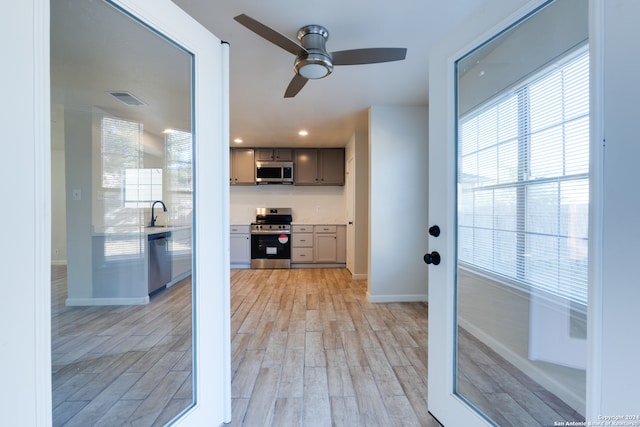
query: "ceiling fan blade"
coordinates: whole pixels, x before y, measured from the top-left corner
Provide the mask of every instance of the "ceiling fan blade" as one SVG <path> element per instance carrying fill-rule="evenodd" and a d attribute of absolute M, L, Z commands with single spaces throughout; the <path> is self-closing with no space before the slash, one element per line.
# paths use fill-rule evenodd
<path fill-rule="evenodd" d="M 289 38 L 254 19 L 244 14 L 234 17 L 235 20 L 263 38 L 291 53 L 297 55 L 303 52 L 307 52 L 305 48 Z"/>
<path fill-rule="evenodd" d="M 358 49 L 333 52 L 331 54 L 333 58 L 333 65 L 355 65 L 386 62 L 401 60 L 405 60 L 407 49 L 405 48 L 366 48 L 364 49 Z"/>
<path fill-rule="evenodd" d="M 286 90 L 284 97 L 289 98 L 296 96 L 297 94 L 304 86 L 307 83 L 308 79 L 297 74 L 296 74 L 291 81 Z"/>

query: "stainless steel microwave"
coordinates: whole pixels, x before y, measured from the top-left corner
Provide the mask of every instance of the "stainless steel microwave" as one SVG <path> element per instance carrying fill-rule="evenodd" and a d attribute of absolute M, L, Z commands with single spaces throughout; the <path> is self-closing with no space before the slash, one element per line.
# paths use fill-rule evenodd
<path fill-rule="evenodd" d="M 259 161 L 255 163 L 255 180 L 257 184 L 293 184 L 293 162 L 272 162 L 274 161 L 262 162 Z"/>

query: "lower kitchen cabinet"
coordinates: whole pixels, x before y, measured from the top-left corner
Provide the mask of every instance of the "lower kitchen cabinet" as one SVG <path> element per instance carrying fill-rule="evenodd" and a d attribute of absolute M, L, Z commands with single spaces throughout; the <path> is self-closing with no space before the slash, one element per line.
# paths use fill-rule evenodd
<path fill-rule="evenodd" d="M 321 264 L 334 265 L 346 263 L 346 225 L 292 225 L 292 264 Z"/>
<path fill-rule="evenodd" d="M 232 267 L 248 267 L 251 262 L 251 254 L 250 225 L 231 225 L 230 230 L 230 263 Z"/>
<path fill-rule="evenodd" d="M 336 225 L 324 225 L 322 226 L 315 226 L 314 234 L 315 242 L 315 262 L 320 263 L 337 263 L 337 244 Z"/>
<path fill-rule="evenodd" d="M 308 226 L 294 225 L 292 228 L 292 236 L 291 240 L 292 244 L 291 251 L 292 263 L 314 263 L 314 241 L 313 226 Z"/>

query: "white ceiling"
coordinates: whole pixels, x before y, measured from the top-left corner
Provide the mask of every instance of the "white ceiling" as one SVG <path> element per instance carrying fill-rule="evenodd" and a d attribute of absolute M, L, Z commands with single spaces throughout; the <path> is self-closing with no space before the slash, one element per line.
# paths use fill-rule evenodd
<path fill-rule="evenodd" d="M 396 0 L 392 2 L 377 0 L 326 0 L 322 2 L 312 2 L 285 0 L 264 1 L 246 0 L 175 0 L 173 1 L 218 37 L 230 43 L 230 136 L 244 139 L 242 146 L 344 146 L 356 129 L 366 129 L 367 108 L 372 105 L 426 105 L 428 101 L 428 60 L 430 49 L 449 31 L 470 15 L 477 12 L 487 0 Z M 295 98 L 284 99 L 283 94 L 293 75 L 293 55 L 263 39 L 235 21 L 233 17 L 243 13 L 295 40 L 297 29 L 308 24 L 318 24 L 326 27 L 330 34 L 327 44 L 327 51 L 374 47 L 407 47 L 407 56 L 405 61 L 353 66 L 337 66 L 331 75 L 324 79 L 310 81 Z M 54 102 L 65 103 L 61 87 L 74 83 L 75 78 L 55 78 L 55 57 L 64 57 L 57 70 L 59 77 L 78 67 L 65 51 L 63 42 L 55 48 L 55 40 L 63 40 L 62 34 L 68 34 L 68 40 L 84 41 L 89 48 L 82 50 L 74 43 L 73 52 L 103 58 L 105 41 L 91 41 L 97 19 L 90 19 L 85 29 L 89 34 L 73 34 L 79 25 L 69 25 L 69 8 L 79 8 L 80 0 L 53 0 L 52 5 L 52 98 Z M 128 87 L 115 87 L 113 82 L 100 86 L 101 78 L 93 78 L 96 94 L 104 95 L 105 90 L 129 90 L 144 99 L 152 96 L 139 80 Z M 149 111 L 153 116 L 145 126 L 152 131 L 171 126 L 165 112 Z M 120 55 L 139 55 L 138 49 L 127 49 Z M 305 128 L 310 134 L 301 138 L 296 132 Z M 85 72 L 92 62 L 85 59 L 82 65 Z M 168 68 L 175 61 L 164 61 L 162 68 Z M 115 36 L 122 32 L 106 25 Z M 56 14 L 56 8 L 66 8 L 65 12 Z M 114 63 L 128 63 L 125 58 Z M 82 103 L 97 102 L 84 99 Z"/>

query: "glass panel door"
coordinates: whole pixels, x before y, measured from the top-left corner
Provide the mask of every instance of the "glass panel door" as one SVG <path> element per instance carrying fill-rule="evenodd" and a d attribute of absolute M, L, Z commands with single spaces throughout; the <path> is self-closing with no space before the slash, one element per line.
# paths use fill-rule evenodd
<path fill-rule="evenodd" d="M 548 3 L 456 62 L 456 133 L 457 195 L 455 313 L 454 393 L 493 423 L 505 426 L 544 426 L 567 421 L 584 421 L 586 388 L 587 245 L 589 189 L 589 71 L 587 1 L 557 1 Z"/>
<path fill-rule="evenodd" d="M 67 231 L 53 236 L 54 256 L 61 255 L 59 265 L 53 265 L 52 288 L 52 385 L 53 425 L 165 425 L 194 404 L 193 341 L 192 233 L 194 220 L 192 151 L 194 55 L 106 1 L 69 0 L 51 2 L 51 75 L 53 123 L 52 141 L 54 186 L 59 183 L 62 198 L 52 198 L 53 222 Z"/>

